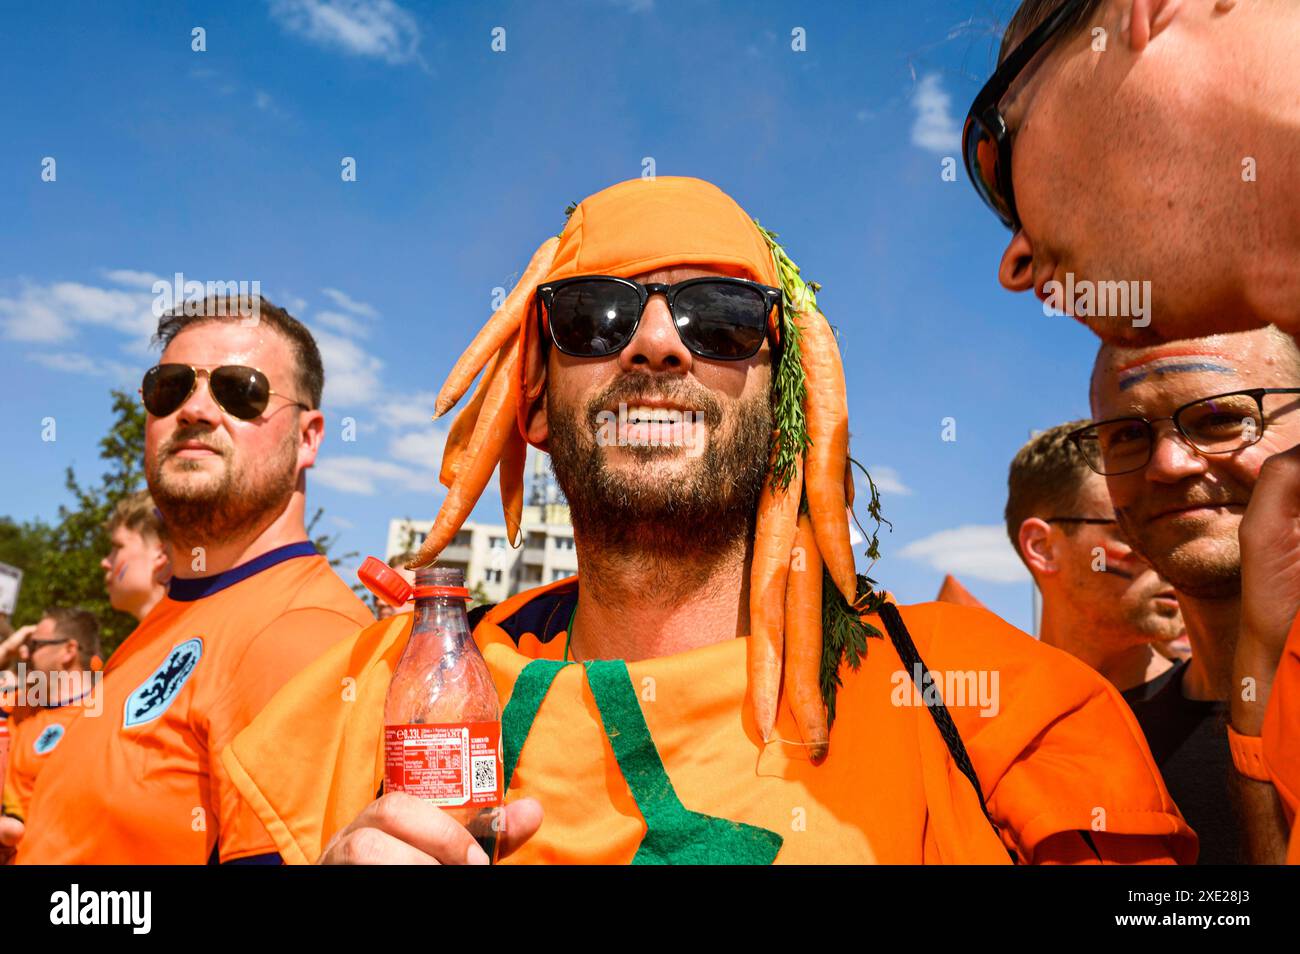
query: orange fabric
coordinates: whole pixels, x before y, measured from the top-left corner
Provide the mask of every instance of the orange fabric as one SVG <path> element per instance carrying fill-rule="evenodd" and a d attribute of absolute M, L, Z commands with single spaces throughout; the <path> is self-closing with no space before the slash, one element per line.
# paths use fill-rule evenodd
<path fill-rule="evenodd" d="M 1295 824 L 1296 813 L 1300 808 L 1300 617 L 1296 618 L 1289 633 L 1277 668 L 1261 733 L 1266 764 L 1292 826 L 1287 862 L 1300 865 L 1300 825 Z"/>
<path fill-rule="evenodd" d="M 953 575 L 945 575 L 938 593 L 936 597 L 936 601 L 980 608 L 985 608 L 983 603 L 974 596 Z"/>
<path fill-rule="evenodd" d="M 873 640 L 859 672 L 845 668 L 828 760 L 814 768 L 798 744 L 760 742 L 746 691 L 746 638 L 730 640 L 677 655 L 627 664 L 646 722 L 673 786 L 686 808 L 767 828 L 784 838 L 777 863 L 1008 863 L 1007 847 L 1022 861 L 1066 863 L 1098 860 L 1079 832 L 1089 832 L 1104 861 L 1192 862 L 1197 841 L 1172 803 L 1130 710 L 1112 686 L 1073 657 L 1034 641 L 987 612 L 940 603 L 900 608 L 922 656 L 934 672 L 978 670 L 998 674 L 997 711 L 986 718 L 978 705 L 950 705 L 1005 840 L 1001 845 L 923 705 L 909 703 L 911 683 L 888 640 Z M 382 710 L 388 682 L 409 634 L 411 616 L 404 614 L 367 628 L 327 653 L 286 687 L 222 755 L 231 779 L 259 815 L 288 863 L 315 862 L 330 839 L 374 798 L 382 778 Z M 546 812 L 541 829 L 509 862 L 627 863 L 646 829 L 615 760 L 581 666 L 569 666 L 557 675 L 523 747 L 507 799 L 536 796 Z M 512 597 L 489 612 L 474 632 L 505 704 L 521 669 L 534 658 L 562 658 L 564 633 L 544 644 L 526 633 L 517 648 L 498 623 L 543 592 L 574 585 L 571 578 Z M 798 740 L 794 718 L 783 704 L 776 725 L 780 739 Z M 355 679 L 355 700 L 344 702 L 337 687 Z"/>
<path fill-rule="evenodd" d="M 84 705 L 78 702 L 63 706 L 42 708 L 20 721 L 12 731 L 9 761 L 3 775 L 3 813 L 22 819 L 27 817 L 28 808 L 37 777 L 61 742 L 62 736 L 46 736 L 47 730 L 65 733 L 68 726 L 84 713 L 93 708 L 87 699 Z"/>
<path fill-rule="evenodd" d="M 690 177 L 660 177 L 628 180 L 602 190 L 580 202 L 566 224 L 545 282 L 581 275 L 607 275 L 629 277 L 667 267 L 697 266 L 773 286 L 779 284 L 771 251 L 751 218 L 732 198 L 710 182 Z M 522 385 L 518 405 L 519 433 L 527 439 L 527 416 L 545 388 L 545 370 L 534 311 L 526 312 L 518 341 Z M 546 451 L 544 443 L 534 445 Z"/>
<path fill-rule="evenodd" d="M 109 660 L 101 688 L 105 700 L 100 718 L 77 718 L 38 776 L 16 862 L 47 864 L 92 863 L 204 864 L 218 843 L 222 861 L 274 851 L 272 841 L 222 771 L 218 754 L 289 678 L 331 646 L 374 619 L 322 556 L 288 558 L 201 599 L 181 602 L 168 597 L 142 622 Z M 141 691 L 156 684 L 155 675 L 177 656 L 173 651 L 201 639 L 202 653 L 166 707 L 147 709 Z M 148 711 L 150 720 L 127 725 L 127 714 Z"/>

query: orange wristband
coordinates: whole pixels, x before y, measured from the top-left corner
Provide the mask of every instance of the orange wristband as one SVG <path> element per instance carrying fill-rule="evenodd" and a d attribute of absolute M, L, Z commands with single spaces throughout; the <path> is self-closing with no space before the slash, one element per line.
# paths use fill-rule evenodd
<path fill-rule="evenodd" d="M 1228 724 L 1227 733 L 1232 759 L 1238 773 L 1249 778 L 1265 782 L 1272 782 L 1263 757 L 1263 743 L 1261 735 L 1247 736 L 1238 733 Z"/>

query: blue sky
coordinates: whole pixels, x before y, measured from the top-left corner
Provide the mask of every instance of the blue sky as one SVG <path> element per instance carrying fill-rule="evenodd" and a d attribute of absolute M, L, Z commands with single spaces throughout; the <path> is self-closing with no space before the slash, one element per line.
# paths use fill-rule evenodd
<path fill-rule="evenodd" d="M 1015 625 L 1030 626 L 1030 586 L 1001 529 L 1007 462 L 1032 431 L 1087 414 L 1086 375 L 1096 347 L 1086 330 L 998 287 L 994 270 L 1007 236 L 964 180 L 943 181 L 942 157 L 956 157 L 960 119 L 993 62 L 997 27 L 1015 7 L 1011 0 L 920 0 L 904 5 L 575 0 L 542 4 L 399 0 L 247 0 L 231 3 L 83 3 L 9 10 L 0 65 L 4 137 L 0 155 L 0 440 L 10 453 L 0 475 L 0 514 L 54 518 L 69 463 L 88 478 L 100 472 L 96 443 L 109 422 L 109 388 L 134 388 L 155 356 L 148 348 L 152 276 L 253 281 L 317 332 L 326 361 L 327 440 L 308 490 L 344 549 L 381 554 L 390 517 L 431 517 L 442 495 L 435 479 L 442 429 L 429 422 L 434 391 L 490 309 L 494 288 L 509 287 L 541 239 L 561 228 L 566 204 L 638 174 L 650 156 L 659 175 L 694 175 L 716 182 L 780 237 L 806 275 L 823 283 L 822 308 L 839 328 L 848 381 L 853 454 L 874 469 L 892 525 L 873 575 L 906 602 L 932 598 L 946 569 Z M 476 518 L 500 519 L 494 490 L 481 501 Z M 340 440 L 342 417 L 357 420 L 356 441 Z M 356 159 L 356 182 L 341 181 L 342 158 Z M 43 418 L 56 418 L 57 441 L 41 441 Z M 491 50 L 493 28 L 505 28 L 505 52 Z M 956 418 L 956 441 L 941 439 L 945 417 Z M 55 159 L 55 181 L 41 181 L 43 158 Z M 192 50 L 193 28 L 205 29 L 206 52 Z M 806 51 L 791 49 L 794 28 L 805 32 Z"/>

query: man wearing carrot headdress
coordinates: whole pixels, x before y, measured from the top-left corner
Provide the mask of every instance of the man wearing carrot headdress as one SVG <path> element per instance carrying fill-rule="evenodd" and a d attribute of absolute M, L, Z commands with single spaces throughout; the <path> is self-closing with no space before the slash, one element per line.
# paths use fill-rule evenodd
<path fill-rule="evenodd" d="M 1115 689 L 1078 661 L 1032 640 L 984 610 L 946 604 L 896 607 L 856 573 L 850 544 L 847 401 L 837 342 L 808 285 L 771 235 L 718 188 L 695 178 L 620 182 L 576 205 L 562 234 L 542 244 L 515 289 L 455 366 L 435 409 L 444 414 L 483 376 L 450 430 L 440 477 L 450 490 L 415 564 L 428 564 L 451 541 L 496 468 L 511 535 L 519 529 L 526 444 L 548 451 L 571 509 L 580 574 L 511 597 L 482 614 L 473 630 L 502 700 L 507 809 L 501 853 L 518 862 L 599 863 L 1004 862 L 1191 861 L 1197 844 L 1163 787 L 1135 721 Z M 363 630 L 289 685 L 222 757 L 287 861 L 486 861 L 470 835 L 441 810 L 400 792 L 380 796 L 384 697 L 412 624 L 406 613 Z"/>

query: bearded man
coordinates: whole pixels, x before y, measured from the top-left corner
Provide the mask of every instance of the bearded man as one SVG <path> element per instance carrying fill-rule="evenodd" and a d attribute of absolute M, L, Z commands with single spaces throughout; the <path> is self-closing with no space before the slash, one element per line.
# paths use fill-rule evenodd
<path fill-rule="evenodd" d="M 784 250 L 723 191 L 696 178 L 620 182 L 578 204 L 561 235 L 543 244 L 515 290 L 454 368 L 436 409 L 452 406 L 482 367 L 484 380 L 449 432 L 441 476 L 452 487 L 416 562 L 428 564 L 453 537 L 499 460 L 507 525 L 517 531 L 525 444 L 549 451 L 573 518 L 580 574 L 512 596 L 479 616 L 473 632 L 501 695 L 507 802 L 500 854 L 524 863 L 973 863 L 1191 860 L 1196 842 L 1162 785 L 1135 720 L 1114 687 L 1076 659 L 1033 640 L 986 611 L 943 603 L 897 608 L 855 573 L 846 513 L 847 400 L 836 338 Z M 383 706 L 391 674 L 411 633 L 411 617 L 403 613 L 332 650 L 285 688 L 222 756 L 288 862 L 485 863 L 488 857 L 451 815 L 403 792 L 382 793 Z M 339 684 L 352 686 L 351 702 L 339 702 Z"/>
<path fill-rule="evenodd" d="M 288 679 L 322 651 L 374 619 L 308 540 L 304 522 L 307 469 L 314 463 L 323 437 L 323 366 L 312 334 L 292 316 L 264 300 L 208 299 L 162 317 L 155 339 L 164 346 L 160 363 L 145 373 L 141 392 L 146 410 L 145 467 L 148 486 L 174 551 L 173 575 L 166 596 L 110 658 L 101 686 L 103 717 L 74 720 L 36 782 L 18 849 L 17 863 L 166 864 L 251 861 L 274 853 L 270 837 L 230 784 L 217 755 Z"/>

